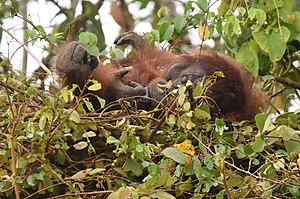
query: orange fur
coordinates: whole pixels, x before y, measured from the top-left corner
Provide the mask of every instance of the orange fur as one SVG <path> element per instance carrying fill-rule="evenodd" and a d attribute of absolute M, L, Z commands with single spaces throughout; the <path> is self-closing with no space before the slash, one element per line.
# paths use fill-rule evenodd
<path fill-rule="evenodd" d="M 208 89 L 207 96 L 213 99 L 218 106 L 212 106 L 213 112 L 220 112 L 223 116 L 237 120 L 250 119 L 258 112 L 258 108 L 261 103 L 261 98 L 260 94 L 252 90 L 253 82 L 254 78 L 241 64 L 228 56 L 217 52 L 202 52 L 201 55 L 177 55 L 164 50 L 152 48 L 145 43 L 140 37 L 133 33 L 125 34 L 137 39 L 137 44 L 133 39 L 128 42 L 138 49 L 131 57 L 117 60 L 111 60 L 111 63 L 105 64 L 100 63 L 92 70 L 83 64 L 79 69 L 72 68 L 73 66 L 66 63 L 65 56 L 69 57 L 69 53 L 74 53 L 74 49 L 58 54 L 58 67 L 63 75 L 61 75 L 65 80 L 65 85 L 69 85 L 76 82 L 81 88 L 88 78 L 97 79 L 102 85 L 102 89 L 93 93 L 105 99 L 109 102 L 116 100 L 122 97 L 137 96 L 146 96 L 144 87 L 148 87 L 156 100 L 160 100 L 161 97 L 155 89 L 158 82 L 166 82 L 170 78 L 174 83 L 174 85 L 179 84 L 186 71 L 191 71 L 198 68 L 198 72 L 192 81 L 194 82 L 217 71 L 222 71 L 225 76 L 224 78 L 217 78 L 216 82 Z M 124 76 L 120 75 L 120 71 L 126 67 L 132 67 L 132 70 Z M 139 83 L 141 86 L 133 87 L 128 85 L 133 81 Z M 176 73 L 176 77 L 170 76 L 170 71 L 175 68 Z M 141 107 L 151 108 L 152 104 L 146 103 Z M 176 64 L 182 64 L 182 67 L 176 71 Z M 78 47 L 78 53 L 77 57 L 81 55 Z"/>

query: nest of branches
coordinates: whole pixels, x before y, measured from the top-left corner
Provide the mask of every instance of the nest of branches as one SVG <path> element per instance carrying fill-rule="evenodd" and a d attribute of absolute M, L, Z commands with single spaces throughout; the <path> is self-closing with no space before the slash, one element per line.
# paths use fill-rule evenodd
<path fill-rule="evenodd" d="M 0 102 L 0 149 L 1 169 L 0 194 L 1 198 L 139 198 L 224 198 L 295 198 L 299 197 L 300 177 L 299 171 L 300 161 L 298 157 L 300 150 L 299 127 L 299 113 L 295 112 L 279 116 L 275 120 L 258 113 L 254 121 L 229 122 L 219 118 L 211 118 L 205 96 L 198 96 L 196 106 L 191 106 L 191 102 L 186 92 L 174 92 L 174 96 L 170 96 L 169 102 L 150 111 L 139 110 L 125 99 L 121 99 L 113 104 L 106 105 L 99 111 L 94 111 L 88 99 L 83 96 L 79 98 L 73 95 L 72 89 L 64 89 L 54 95 L 35 87 L 35 79 L 26 79 L 14 74 L 1 75 Z"/>

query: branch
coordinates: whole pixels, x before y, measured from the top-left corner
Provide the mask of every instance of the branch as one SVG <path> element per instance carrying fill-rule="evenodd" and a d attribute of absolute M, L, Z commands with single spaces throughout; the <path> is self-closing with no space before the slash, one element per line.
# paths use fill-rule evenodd
<path fill-rule="evenodd" d="M 25 44 L 24 44 L 19 40 L 3 26 L 0 23 L 0 28 L 10 36 L 17 41 L 20 45 L 21 46 L 33 57 L 40 66 L 41 67 L 43 68 L 45 72 L 47 72 L 48 75 L 52 76 L 52 74 L 50 70 L 34 55 Z"/>
<path fill-rule="evenodd" d="M 156 134 L 156 133 L 163 123 L 165 121 L 167 114 L 165 111 L 160 119 L 159 117 L 159 120 L 154 128 L 151 133 L 149 137 L 148 136 L 148 141 L 151 141 Z M 170 111 L 174 110 L 174 109 L 176 105 L 177 99 L 178 101 L 178 96 L 177 96 L 172 103 L 169 109 Z"/>
<path fill-rule="evenodd" d="M 67 193 L 62 195 L 54 196 L 48 199 L 53 199 L 64 198 L 68 196 L 80 196 L 95 195 L 104 194 L 113 193 L 113 191 L 111 190 L 107 190 L 103 191 L 94 191 L 88 192 L 72 193 Z"/>
<path fill-rule="evenodd" d="M 275 77 L 275 80 L 283 84 L 285 84 L 294 88 L 300 90 L 300 83 L 294 81 L 290 79 L 282 77 Z"/>
<path fill-rule="evenodd" d="M 15 182 L 17 175 L 17 162 L 15 146 L 15 137 L 16 129 L 18 124 L 22 107 L 22 105 L 20 108 L 17 114 L 17 116 L 14 112 L 12 102 L 10 98 L 8 97 L 9 105 L 9 109 L 11 113 L 13 121 L 13 125 L 10 133 L 11 151 L 11 169 L 12 173 L 11 177 Z M 16 199 L 20 199 L 20 191 L 16 182 L 13 185 Z M 7 87 L 5 87 L 6 92 L 7 96 L 11 96 L 10 95 L 10 92 L 9 92 Z"/>

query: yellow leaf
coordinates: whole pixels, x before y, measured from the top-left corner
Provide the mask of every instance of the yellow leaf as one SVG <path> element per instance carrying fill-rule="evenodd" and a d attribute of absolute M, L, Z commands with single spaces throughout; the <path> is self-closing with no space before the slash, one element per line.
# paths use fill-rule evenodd
<path fill-rule="evenodd" d="M 195 150 L 190 140 L 185 140 L 185 141 L 179 144 L 175 144 L 174 147 L 183 152 L 185 155 L 187 159 L 186 158 L 187 163 L 189 163 L 194 155 L 195 154 Z"/>
<path fill-rule="evenodd" d="M 221 71 L 215 71 L 214 74 L 215 75 L 218 77 L 224 78 L 225 76 L 223 72 Z"/>
<path fill-rule="evenodd" d="M 111 60 L 109 59 L 107 59 L 103 61 L 103 65 L 105 65 L 111 63 Z"/>
<path fill-rule="evenodd" d="M 87 89 L 91 91 L 96 91 L 101 89 L 102 87 L 103 86 L 99 83 L 93 83 L 95 84 L 90 85 Z"/>
<path fill-rule="evenodd" d="M 299 168 L 300 168 L 300 152 L 298 155 L 297 163 Z"/>
<path fill-rule="evenodd" d="M 198 34 L 200 39 L 203 40 L 207 40 L 209 38 L 210 32 L 208 28 L 207 24 L 201 24 L 201 22 L 198 28 Z"/>

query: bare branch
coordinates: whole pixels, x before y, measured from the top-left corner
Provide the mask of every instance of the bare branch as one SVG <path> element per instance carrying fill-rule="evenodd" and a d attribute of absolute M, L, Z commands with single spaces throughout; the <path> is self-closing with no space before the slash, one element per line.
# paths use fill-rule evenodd
<path fill-rule="evenodd" d="M 299 89 L 300 91 L 300 83 L 294 81 L 290 79 L 282 77 L 275 77 L 275 80 L 283 84 L 285 84 L 292 87 L 296 89 Z"/>

